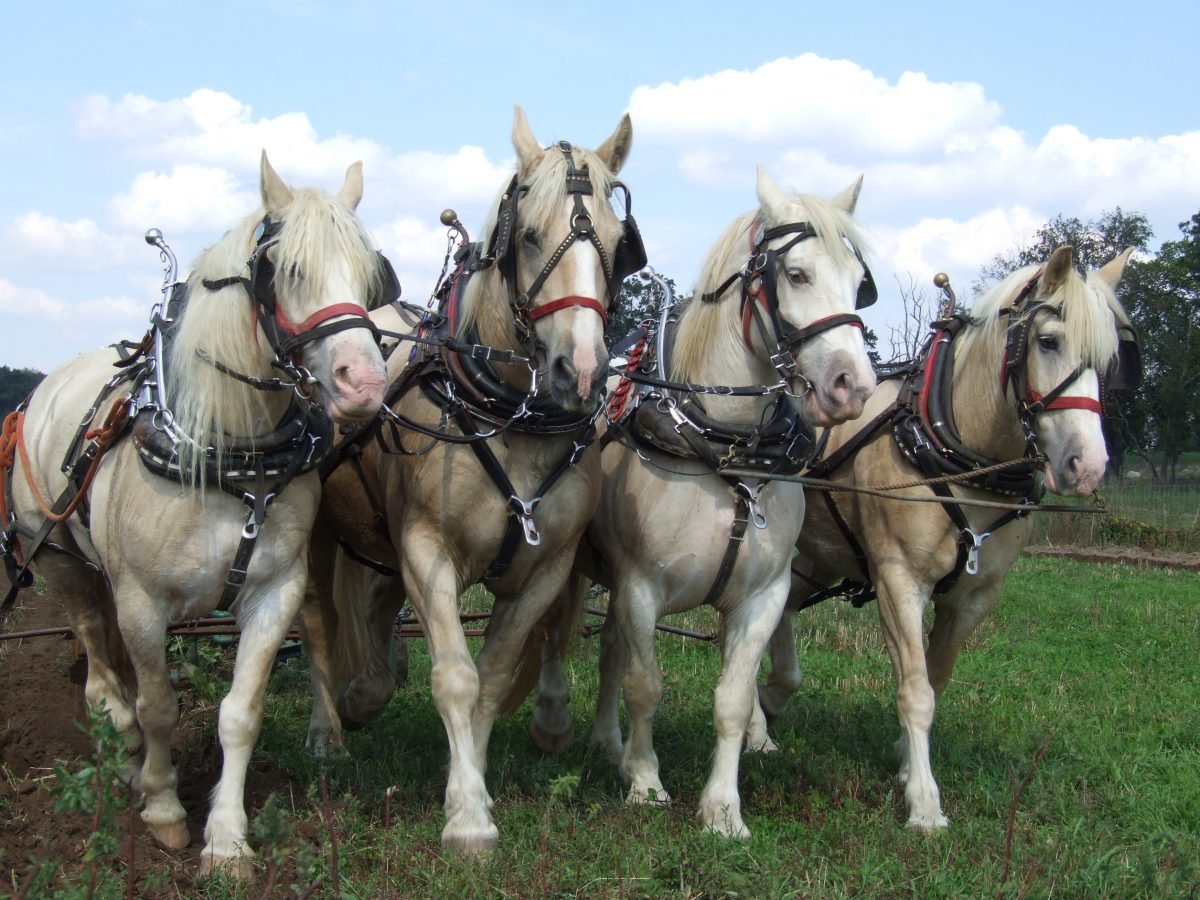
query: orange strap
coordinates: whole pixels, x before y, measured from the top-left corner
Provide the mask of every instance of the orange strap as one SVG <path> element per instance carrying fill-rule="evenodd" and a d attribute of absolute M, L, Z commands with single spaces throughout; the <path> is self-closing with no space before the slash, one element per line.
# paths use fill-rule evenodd
<path fill-rule="evenodd" d="M 102 427 L 86 432 L 85 439 L 96 442 L 98 450 L 89 466 L 79 490 L 61 513 L 54 513 L 35 482 L 23 434 L 24 412 L 15 412 L 6 417 L 0 437 L 0 465 L 11 470 L 15 462 L 14 449 L 19 453 L 27 483 L 42 514 L 52 522 L 61 523 L 71 516 L 85 497 L 98 470 L 101 460 L 120 435 L 130 411 L 130 400 L 126 396 L 113 404 Z M 0 514 L 7 519 L 3 492 L 0 492 Z"/>

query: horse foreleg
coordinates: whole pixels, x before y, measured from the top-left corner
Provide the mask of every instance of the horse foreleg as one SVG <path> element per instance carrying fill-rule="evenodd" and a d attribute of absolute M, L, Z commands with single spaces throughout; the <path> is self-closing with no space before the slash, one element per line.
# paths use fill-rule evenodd
<path fill-rule="evenodd" d="M 310 541 L 309 560 L 309 573 L 304 602 L 300 614 L 300 627 L 309 667 L 313 707 L 305 743 L 307 749 L 318 759 L 339 755 L 343 750 L 343 737 L 341 723 L 336 707 L 331 654 L 337 627 L 337 618 L 332 599 L 333 579 L 337 545 L 330 530 L 321 526 L 319 519 Z"/>
<path fill-rule="evenodd" d="M 343 556 L 338 561 L 338 577 L 335 592 L 339 626 L 334 651 L 334 682 L 342 686 L 336 703 L 344 728 L 355 729 L 366 726 L 382 713 L 395 693 L 396 683 L 393 655 L 393 632 L 396 619 L 406 599 L 400 578 L 377 574 Z"/>
<path fill-rule="evenodd" d="M 239 613 L 241 631 L 231 686 L 219 709 L 218 732 L 223 754 L 221 776 L 213 792 L 212 807 L 205 828 L 206 845 L 201 856 L 201 875 L 219 867 L 239 877 L 250 877 L 253 854 L 247 843 L 247 817 L 244 798 L 246 774 L 251 754 L 261 729 L 266 689 L 276 655 L 303 602 L 306 573 L 304 566 L 298 565 L 290 569 L 288 578 L 257 598 L 244 598 Z"/>
<path fill-rule="evenodd" d="M 442 833 L 442 846 L 446 849 L 470 854 L 492 850 L 497 846 L 499 834 L 491 815 L 492 801 L 486 789 L 481 762 L 477 757 L 472 725 L 473 713 L 479 698 L 480 682 L 459 618 L 458 599 L 460 587 L 449 563 L 435 542 L 421 541 L 410 534 L 400 543 L 404 548 L 404 583 L 411 586 L 409 596 L 423 626 L 431 662 L 431 686 L 434 699 L 448 737 L 450 758 L 444 808 L 447 821 Z"/>
<path fill-rule="evenodd" d="M 737 787 L 740 756 L 756 698 L 756 677 L 763 653 L 779 619 L 786 599 L 789 580 L 785 572 L 763 591 L 743 599 L 740 605 L 725 615 L 721 635 L 723 664 L 714 699 L 714 719 L 717 741 L 710 777 L 701 796 L 697 814 L 705 827 L 727 837 L 749 840 L 750 832 L 742 820 L 740 796 Z"/>
<path fill-rule="evenodd" d="M 768 648 L 771 661 L 771 670 L 765 684 L 760 687 L 757 693 L 765 715 L 773 719 L 783 713 L 790 699 L 800 688 L 803 680 L 802 673 L 798 660 L 794 626 L 794 610 L 811 590 L 811 585 L 793 574 L 790 578 L 790 590 L 786 606 L 778 625 L 771 636 Z M 812 566 L 798 557 L 793 563 L 793 568 Z"/>
<path fill-rule="evenodd" d="M 541 661 L 534 709 L 530 727 L 534 742 L 546 753 L 559 753 L 565 751 L 574 742 L 574 726 L 569 703 L 569 688 L 563 669 L 563 655 L 576 620 L 589 592 L 590 580 L 574 571 L 556 599 L 546 637 L 542 642 Z"/>
<path fill-rule="evenodd" d="M 589 743 L 590 747 L 600 752 L 614 765 L 620 765 L 623 751 L 623 745 L 619 717 L 619 711 L 622 683 L 626 667 L 625 655 L 619 632 L 616 610 L 611 603 L 601 630 L 599 656 L 599 686 L 592 730 Z"/>
<path fill-rule="evenodd" d="M 669 805 L 671 799 L 661 783 L 658 760 L 653 745 L 653 718 L 662 695 L 662 680 L 656 657 L 654 641 L 658 609 L 652 589 L 640 582 L 627 580 L 613 592 L 610 602 L 610 615 L 616 612 L 619 637 L 626 663 L 623 682 L 625 703 L 629 718 L 630 732 L 621 761 L 621 775 L 629 785 L 627 803 Z"/>
<path fill-rule="evenodd" d="M 925 831 L 948 827 L 949 823 L 942 810 L 939 791 L 931 769 L 929 737 L 934 716 L 936 699 L 928 674 L 923 646 L 922 617 L 928 597 L 904 571 L 881 570 L 876 579 L 877 599 L 885 639 L 892 662 L 897 686 L 897 703 L 901 735 L 895 746 L 900 759 L 899 777 L 904 784 L 910 827 Z"/>

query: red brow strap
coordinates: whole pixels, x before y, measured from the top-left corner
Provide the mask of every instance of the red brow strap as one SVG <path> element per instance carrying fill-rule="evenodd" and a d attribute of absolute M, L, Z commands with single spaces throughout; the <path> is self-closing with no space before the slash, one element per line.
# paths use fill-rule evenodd
<path fill-rule="evenodd" d="M 357 304 L 347 302 L 334 304 L 323 308 L 297 325 L 294 325 L 285 318 L 281 310 L 277 306 L 275 316 L 276 322 L 280 329 L 293 336 L 309 331 L 317 325 L 331 318 L 344 315 L 353 315 L 368 318 L 366 311 Z"/>
<path fill-rule="evenodd" d="M 529 318 L 535 321 L 562 309 L 574 306 L 581 306 L 595 311 L 600 317 L 605 328 L 607 328 L 608 322 L 607 311 L 601 303 L 594 298 L 579 296 L 567 296 L 541 305 L 533 308 L 528 311 Z"/>

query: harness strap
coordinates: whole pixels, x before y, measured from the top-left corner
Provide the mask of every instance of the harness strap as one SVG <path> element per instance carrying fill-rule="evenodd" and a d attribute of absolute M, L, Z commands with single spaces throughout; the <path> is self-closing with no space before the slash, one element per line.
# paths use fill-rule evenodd
<path fill-rule="evenodd" d="M 714 581 L 704 599 L 703 604 L 710 605 L 719 598 L 728 583 L 743 543 L 750 515 L 750 504 L 748 499 L 738 487 L 745 484 L 737 479 L 725 478 L 735 488 L 736 498 L 736 505 L 729 539 Z"/>
<path fill-rule="evenodd" d="M 502 577 L 511 565 L 522 537 L 531 546 L 538 546 L 542 539 L 533 518 L 533 513 L 544 497 L 565 472 L 576 463 L 594 437 L 595 428 L 590 424 L 582 436 L 582 442 L 576 440 L 572 449 L 542 481 L 536 489 L 533 498 L 527 501 L 520 497 L 504 469 L 487 441 L 474 440 L 469 445 L 484 469 L 508 503 L 508 522 L 499 553 L 482 575 L 484 582 Z M 454 411 L 456 421 L 465 435 L 478 434 L 474 420 L 469 411 L 460 405 Z"/>

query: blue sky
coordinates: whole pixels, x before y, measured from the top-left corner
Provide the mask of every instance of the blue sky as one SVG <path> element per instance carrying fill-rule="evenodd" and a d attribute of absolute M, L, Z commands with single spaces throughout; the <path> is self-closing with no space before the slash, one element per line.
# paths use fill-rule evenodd
<path fill-rule="evenodd" d="M 1056 213 L 1089 218 L 1116 207 L 1147 214 L 1159 241 L 1178 237 L 1177 224 L 1200 210 L 1200 130 L 1193 48 L 1200 12 L 1194 4 L 872 3 L 746 5 L 610 1 L 603 4 L 496 3 L 212 2 L 159 6 L 116 2 L 4 4 L 0 17 L 6 44 L 0 90 L 0 364 L 47 369 L 77 353 L 119 338 L 139 336 L 158 292 L 159 262 L 140 239 L 146 227 L 161 227 L 185 264 L 256 204 L 258 154 L 263 147 L 287 182 L 337 187 L 348 164 L 363 158 L 367 188 L 360 213 L 399 271 L 408 299 L 427 297 L 443 255 L 439 210 L 452 205 L 474 232 L 510 167 L 512 109 L 520 102 L 543 143 L 563 138 L 594 147 L 628 110 L 634 119 L 634 148 L 624 173 L 654 266 L 690 288 L 709 244 L 732 217 L 754 205 L 754 165 L 761 162 L 780 184 L 828 196 L 865 174 L 858 215 L 871 238 L 871 260 L 884 298 L 867 320 L 883 337 L 900 317 L 899 284 L 924 286 L 943 268 L 963 290 L 994 255 L 1013 249 Z"/>

